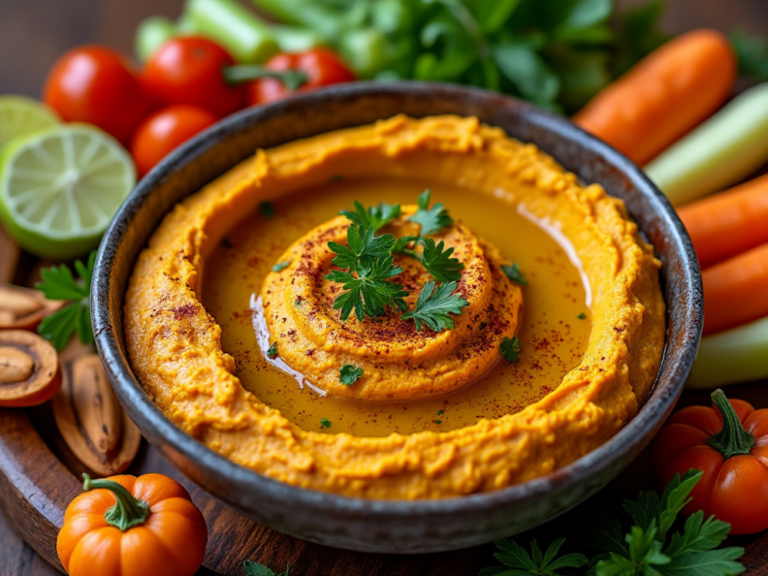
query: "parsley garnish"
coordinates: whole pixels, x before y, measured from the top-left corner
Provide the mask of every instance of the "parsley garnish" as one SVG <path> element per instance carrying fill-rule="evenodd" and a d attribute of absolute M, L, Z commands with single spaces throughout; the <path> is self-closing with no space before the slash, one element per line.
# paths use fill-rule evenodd
<path fill-rule="evenodd" d="M 425 284 L 419 295 L 414 309 L 402 315 L 401 319 L 414 319 L 417 330 L 421 330 L 421 322 L 434 331 L 438 332 L 444 329 L 454 329 L 454 322 L 451 314 L 460 314 L 462 308 L 469 304 L 466 300 L 454 292 L 458 286 L 456 282 L 447 282 L 436 287 L 436 282 L 429 281 Z"/>
<path fill-rule="evenodd" d="M 437 425 L 438 425 L 442 424 L 442 420 L 433 420 L 433 423 Z"/>
<path fill-rule="evenodd" d="M 271 359 L 275 359 L 278 355 L 278 344 L 276 340 L 274 343 L 273 342 L 267 352 L 267 356 Z"/>
<path fill-rule="evenodd" d="M 331 423 L 328 419 L 324 418 L 321 418 L 320 423 L 320 425 L 324 428 L 330 428 L 331 424 Z"/>
<path fill-rule="evenodd" d="M 332 271 L 323 278 L 336 282 L 343 283 L 343 289 L 348 291 L 339 295 L 334 301 L 333 309 L 341 309 L 341 320 L 346 321 L 353 309 L 359 321 L 363 321 L 365 315 L 373 317 L 382 315 L 388 307 L 407 311 L 407 306 L 403 298 L 408 295 L 401 285 L 388 280 L 400 274 L 403 269 L 393 264 L 393 256 L 384 258 L 377 258 L 356 270 L 357 276 L 347 271 Z"/>
<path fill-rule="evenodd" d="M 480 572 L 480 576 L 508 574 L 518 576 L 558 576 L 560 569 L 581 567 L 589 563 L 590 567 L 588 573 L 597 576 L 667 576 L 684 575 L 731 576 L 744 572 L 744 567 L 737 561 L 743 554 L 743 548 L 733 547 L 718 549 L 730 531 L 730 525 L 711 516 L 705 521 L 703 511 L 698 511 L 688 518 L 681 532 L 675 532 L 668 538 L 669 531 L 679 513 L 690 500 L 689 495 L 702 476 L 702 472 L 692 469 L 681 479 L 678 474 L 670 481 L 661 497 L 655 492 L 641 492 L 635 501 L 624 501 L 624 509 L 630 513 L 635 523 L 628 533 L 624 534 L 619 520 L 615 517 L 605 529 L 598 530 L 591 546 L 599 553 L 590 560 L 582 554 L 570 554 L 556 558 L 564 539 L 558 539 L 542 554 L 535 541 L 531 541 L 531 554 L 511 540 L 499 540 L 495 545 L 502 551 L 493 555 L 510 570 L 500 566 L 489 567 Z"/>
<path fill-rule="evenodd" d="M 577 316 L 578 319 L 583 320 L 587 318 L 587 315 L 583 312 L 578 315 Z"/>
<path fill-rule="evenodd" d="M 80 341 L 84 344 L 94 343 L 91 321 L 90 298 L 90 288 L 96 254 L 95 250 L 89 256 L 87 264 L 83 264 L 79 259 L 75 261 L 74 266 L 79 278 L 75 279 L 70 269 L 65 265 L 43 269 L 41 275 L 43 281 L 34 285 L 37 289 L 42 291 L 46 299 L 53 300 L 65 300 L 71 303 L 43 319 L 37 329 L 38 333 L 50 342 L 59 352 L 65 348 L 73 334 L 77 334 Z"/>
<path fill-rule="evenodd" d="M 269 218 L 273 217 L 276 211 L 273 202 L 265 201 L 260 203 L 258 208 L 260 215 L 264 218 Z"/>
<path fill-rule="evenodd" d="M 341 210 L 340 214 L 345 216 L 357 226 L 368 227 L 373 227 L 374 232 L 378 230 L 393 220 L 401 215 L 401 205 L 397 204 L 393 206 L 383 203 L 378 206 L 370 207 L 366 209 L 359 201 L 355 200 L 354 205 L 355 211 Z"/>
<path fill-rule="evenodd" d="M 374 236 L 374 226 L 350 225 L 347 230 L 347 239 L 349 246 L 344 246 L 335 242 L 329 242 L 328 246 L 331 251 L 338 255 L 333 259 L 332 264 L 343 269 L 347 269 L 351 273 L 355 273 L 361 268 L 370 268 L 376 259 L 389 256 L 395 240 L 393 235 Z"/>
<path fill-rule="evenodd" d="M 453 246 L 445 250 L 443 240 L 438 244 L 431 238 L 421 238 L 420 242 L 423 246 L 423 250 L 420 259 L 425 268 L 435 280 L 441 282 L 458 281 L 461 276 L 461 270 L 465 267 L 457 258 L 450 258 L 454 251 Z"/>
<path fill-rule="evenodd" d="M 347 386 L 352 386 L 363 374 L 363 369 L 352 365 L 346 365 L 341 368 L 340 373 L 340 382 Z"/>
<path fill-rule="evenodd" d="M 244 566 L 245 576 L 289 576 L 290 570 L 290 563 L 287 563 L 285 572 L 277 573 L 263 565 L 255 562 L 245 561 Z"/>
<path fill-rule="evenodd" d="M 290 263 L 290 261 L 283 261 L 276 263 L 272 268 L 273 272 L 279 272 L 285 269 Z"/>
<path fill-rule="evenodd" d="M 412 215 L 409 220 L 418 224 L 421 226 L 421 235 L 426 236 L 434 234 L 438 232 L 445 227 L 449 226 L 454 222 L 446 209 L 444 209 L 442 203 L 435 204 L 432 208 L 428 208 L 430 201 L 430 190 L 426 190 L 418 198 L 418 211 Z"/>
<path fill-rule="evenodd" d="M 436 416 L 440 416 L 444 414 L 444 410 L 438 410 L 436 414 L 438 415 Z"/>
<path fill-rule="evenodd" d="M 523 274 L 519 271 L 519 267 L 517 263 L 512 264 L 507 266 L 503 265 L 501 267 L 502 270 L 509 279 L 513 281 L 522 286 L 526 285 L 528 283 L 526 279 Z"/>
<path fill-rule="evenodd" d="M 501 354 L 508 362 L 513 363 L 518 362 L 518 356 L 521 350 L 519 341 L 517 337 L 510 338 L 505 336 L 500 345 L 500 350 Z"/>

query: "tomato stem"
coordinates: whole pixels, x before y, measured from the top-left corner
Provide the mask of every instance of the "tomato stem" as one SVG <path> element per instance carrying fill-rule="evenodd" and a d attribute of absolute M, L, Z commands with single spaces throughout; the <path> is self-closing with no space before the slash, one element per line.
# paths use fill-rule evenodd
<path fill-rule="evenodd" d="M 150 513 L 149 505 L 145 502 L 136 498 L 124 487 L 119 483 L 109 480 L 92 480 L 88 474 L 84 472 L 83 477 L 84 481 L 83 490 L 88 491 L 95 489 L 106 489 L 112 492 L 116 500 L 116 504 L 109 508 L 104 515 L 106 520 L 109 525 L 117 528 L 123 532 L 131 528 L 145 523 Z"/>
<path fill-rule="evenodd" d="M 723 419 L 723 428 L 708 440 L 708 445 L 722 453 L 725 459 L 738 455 L 748 455 L 755 444 L 755 437 L 745 430 L 733 407 L 722 390 L 718 389 L 712 393 L 711 398 L 719 410 Z"/>
<path fill-rule="evenodd" d="M 296 69 L 290 69 L 282 71 L 276 71 L 262 66 L 254 65 L 235 65 L 224 68 L 223 73 L 225 80 L 230 84 L 236 84 L 247 81 L 263 78 L 274 78 L 280 80 L 289 91 L 295 91 L 309 81 L 309 77 L 304 71 Z"/>

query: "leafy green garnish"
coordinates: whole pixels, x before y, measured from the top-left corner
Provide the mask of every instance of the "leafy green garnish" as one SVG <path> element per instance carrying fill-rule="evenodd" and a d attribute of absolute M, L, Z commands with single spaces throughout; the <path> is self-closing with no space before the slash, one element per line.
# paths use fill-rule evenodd
<path fill-rule="evenodd" d="M 420 293 L 414 308 L 401 316 L 402 319 L 413 319 L 416 325 L 417 330 L 421 329 L 422 322 L 433 331 L 438 332 L 444 329 L 454 329 L 454 322 L 451 314 L 460 314 L 462 308 L 469 304 L 461 295 L 453 294 L 459 284 L 455 282 L 444 283 L 436 287 L 436 283 L 431 281 L 425 284 Z"/>
<path fill-rule="evenodd" d="M 507 277 L 511 280 L 522 286 L 527 285 L 527 280 L 524 275 L 520 272 L 518 263 L 514 263 L 510 265 L 502 265 L 501 268 Z"/>
<path fill-rule="evenodd" d="M 290 265 L 290 261 L 282 261 L 277 263 L 272 267 L 273 272 L 279 272 L 283 270 Z"/>
<path fill-rule="evenodd" d="M 285 572 L 277 573 L 263 565 L 255 562 L 245 561 L 244 566 L 245 576 L 290 576 L 290 563 L 287 563 Z"/>
<path fill-rule="evenodd" d="M 505 336 L 500 345 L 500 354 L 510 363 L 514 363 L 518 361 L 518 356 L 521 350 L 521 347 L 517 336 L 510 338 Z"/>
<path fill-rule="evenodd" d="M 352 365 L 344 365 L 340 370 L 340 382 L 347 386 L 352 386 L 363 374 L 363 369 Z"/>
<path fill-rule="evenodd" d="M 438 415 L 436 416 L 440 416 L 444 414 L 444 410 L 438 410 L 436 414 Z"/>
<path fill-rule="evenodd" d="M 523 576 L 527 575 L 536 576 L 559 576 L 563 573 L 558 570 L 570 568 L 578 568 L 588 563 L 587 557 L 581 554 L 574 553 L 556 557 L 565 540 L 561 538 L 554 541 L 543 554 L 535 538 L 530 542 L 531 553 L 527 551 L 512 540 L 501 540 L 494 542 L 501 552 L 493 554 L 495 558 L 511 570 L 507 570 L 503 567 L 490 567 L 482 570 L 479 576 Z"/>
<path fill-rule="evenodd" d="M 718 549 L 730 531 L 730 525 L 712 516 L 705 521 L 703 511 L 698 511 L 688 518 L 681 532 L 675 532 L 667 539 L 668 533 L 680 511 L 690 500 L 690 493 L 702 476 L 702 472 L 692 469 L 681 479 L 678 474 L 670 481 L 661 497 L 655 492 L 641 492 L 636 500 L 624 501 L 624 507 L 631 515 L 635 523 L 627 534 L 623 534 L 619 519 L 614 517 L 606 529 L 600 530 L 592 545 L 598 553 L 589 562 L 588 576 L 732 576 L 744 572 L 744 567 L 737 561 L 743 554 L 743 548 L 733 547 Z M 555 575 L 558 568 L 578 568 L 587 564 L 587 558 L 579 553 L 554 559 L 563 541 L 556 540 L 543 556 L 533 540 L 530 555 L 512 540 L 504 540 L 495 543 L 503 551 L 495 555 L 509 570 L 499 565 L 480 571 L 480 576 L 497 576 Z"/>
<path fill-rule="evenodd" d="M 273 342 L 267 352 L 267 356 L 271 359 L 275 359 L 278 355 L 278 343 L 277 341 Z"/>
<path fill-rule="evenodd" d="M 94 343 L 94 337 L 91 323 L 90 296 L 90 288 L 96 255 L 95 251 L 89 255 L 87 265 L 79 260 L 75 261 L 74 266 L 79 278 L 75 279 L 69 267 L 63 264 L 58 267 L 53 267 L 41 270 L 42 281 L 34 286 L 42 292 L 47 300 L 64 300 L 72 302 L 44 318 L 37 328 L 38 333 L 43 337 L 51 342 L 58 351 L 62 351 L 68 343 L 72 335 L 76 334 L 83 344 Z"/>
<path fill-rule="evenodd" d="M 270 218 L 274 216 L 276 211 L 273 202 L 265 201 L 260 203 L 258 208 L 260 215 L 264 218 Z"/>
<path fill-rule="evenodd" d="M 344 246 L 335 242 L 329 242 L 328 246 L 331 251 L 338 255 L 333 259 L 332 264 L 342 269 L 346 269 L 353 274 L 362 268 L 371 268 L 375 259 L 389 256 L 395 241 L 393 235 L 374 236 L 375 230 L 373 226 L 353 225 L 348 226 L 347 235 L 348 246 Z"/>
<path fill-rule="evenodd" d="M 401 205 L 397 204 L 393 206 L 383 203 L 377 206 L 373 206 L 366 209 L 361 203 L 356 200 L 354 202 L 355 211 L 341 210 L 340 214 L 345 216 L 354 224 L 364 228 L 373 227 L 374 233 L 396 218 L 400 217 L 401 211 Z"/>
<path fill-rule="evenodd" d="M 403 298 L 408 295 L 401 285 L 388 280 L 400 274 L 403 269 L 393 264 L 393 256 L 375 258 L 372 262 L 367 262 L 356 270 L 357 276 L 347 271 L 333 271 L 324 277 L 335 282 L 343 283 L 343 289 L 348 291 L 339 295 L 334 301 L 333 309 L 341 310 L 341 320 L 345 321 L 354 309 L 356 316 L 361 323 L 366 315 L 373 317 L 382 315 L 388 307 L 406 310 L 407 306 Z"/>
<path fill-rule="evenodd" d="M 436 244 L 434 239 L 430 238 L 422 238 L 418 241 L 423 245 L 423 250 L 420 259 L 425 268 L 435 280 L 441 282 L 458 281 L 461 276 L 461 270 L 465 267 L 457 258 L 450 258 L 454 251 L 453 247 L 445 249 L 443 240 Z"/>
<path fill-rule="evenodd" d="M 324 418 L 321 418 L 320 423 L 320 425 L 324 428 L 330 428 L 331 424 L 331 423 L 328 419 Z"/>
<path fill-rule="evenodd" d="M 768 39 L 761 37 L 747 35 L 741 31 L 735 31 L 730 36 L 730 40 L 738 60 L 739 70 L 739 74 L 750 78 L 757 82 L 764 82 L 768 80 Z"/>
<path fill-rule="evenodd" d="M 582 312 L 577 315 L 577 317 L 578 319 L 583 320 L 587 318 L 587 315 L 584 313 Z"/>
<path fill-rule="evenodd" d="M 436 419 L 437 420 L 433 420 L 433 423 L 437 425 L 441 425 L 442 424 L 442 420 Z"/>
<path fill-rule="evenodd" d="M 429 209 L 430 197 L 430 190 L 425 190 L 418 198 L 418 211 L 412 215 L 409 220 L 421 226 L 421 236 L 427 236 L 435 234 L 444 228 L 451 225 L 453 221 L 447 210 L 443 207 L 442 203 L 438 203 Z"/>

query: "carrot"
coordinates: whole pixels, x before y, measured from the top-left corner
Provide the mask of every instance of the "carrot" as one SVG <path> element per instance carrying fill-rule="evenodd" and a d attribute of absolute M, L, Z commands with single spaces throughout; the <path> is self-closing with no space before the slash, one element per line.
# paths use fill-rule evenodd
<path fill-rule="evenodd" d="M 685 206 L 678 210 L 678 214 L 688 230 L 702 268 L 707 268 L 726 259 L 768 242 L 768 174 L 726 191 Z"/>
<path fill-rule="evenodd" d="M 681 35 L 658 48 L 620 78 L 597 94 L 573 119 L 576 124 L 612 145 L 639 165 L 645 164 L 713 113 L 730 96 L 736 77 L 736 59 L 727 38 L 716 30 L 700 29 Z"/>
<path fill-rule="evenodd" d="M 705 309 L 704 320 L 704 334 L 711 334 L 746 323 L 764 316 L 768 315 L 768 243 L 758 247 L 704 270 L 702 276 Z"/>

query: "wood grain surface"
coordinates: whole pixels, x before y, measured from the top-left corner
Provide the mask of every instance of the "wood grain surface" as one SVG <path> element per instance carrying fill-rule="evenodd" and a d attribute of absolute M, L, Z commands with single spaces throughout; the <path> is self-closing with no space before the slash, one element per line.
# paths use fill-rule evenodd
<path fill-rule="evenodd" d="M 52 422 L 49 406 L 27 411 L 0 411 L 0 456 L 6 469 L 15 471 L 16 476 L 0 478 L 0 535 L 0 576 L 55 576 L 59 572 L 18 537 L 13 528 L 33 535 L 40 550 L 52 550 L 52 536 L 43 527 L 61 524 L 61 510 L 52 500 L 66 501 L 80 491 L 76 475 L 83 469 L 51 426 L 35 429 L 31 422 Z M 220 565 L 227 574 L 239 574 L 243 558 L 259 561 L 279 571 L 290 561 L 292 576 L 385 576 L 476 575 L 479 568 L 492 563 L 492 545 L 448 554 L 410 557 L 369 555 L 332 550 L 287 537 L 235 515 L 181 477 L 158 453 L 144 445 L 129 473 L 150 470 L 164 472 L 184 482 L 203 511 L 214 536 L 207 550 L 206 565 Z M 135 25 L 149 15 L 160 14 L 177 17 L 184 0 L 0 0 L 0 94 L 11 93 L 39 96 L 48 69 L 65 50 L 86 43 L 102 43 L 131 52 Z M 668 32 L 679 32 L 704 25 L 727 31 L 737 29 L 768 35 L 768 3 L 764 0 L 668 0 L 663 25 Z M 646 454 L 599 496 L 537 532 L 545 539 L 577 532 L 585 513 L 606 502 L 617 502 L 623 497 L 632 497 L 651 480 Z M 748 546 L 747 575 L 768 575 L 768 545 L 764 539 L 739 538 L 733 543 Z M 768 406 L 765 384 L 738 386 L 731 392 L 760 406 Z M 685 393 L 682 404 L 707 402 L 705 393 Z M 13 254 L 1 246 L 0 263 L 9 261 Z M 31 460 L 15 461 L 12 454 L 31 453 Z M 645 0 L 619 0 L 620 5 L 634 5 Z M 26 264 L 16 277 L 26 277 L 31 266 Z M 203 568 L 198 574 L 209 576 L 213 573 Z M 25 480 L 34 477 L 34 485 Z M 46 559 L 55 564 L 55 556 Z"/>

